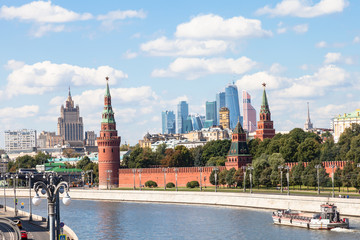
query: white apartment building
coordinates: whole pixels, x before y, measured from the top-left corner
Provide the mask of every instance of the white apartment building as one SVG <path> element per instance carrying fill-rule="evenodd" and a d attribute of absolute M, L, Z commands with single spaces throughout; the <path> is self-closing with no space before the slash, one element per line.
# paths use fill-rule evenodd
<path fill-rule="evenodd" d="M 345 130 L 347 128 L 351 127 L 351 124 L 356 123 L 356 124 L 360 124 L 360 109 L 356 109 L 355 111 L 350 113 L 346 113 L 342 115 L 336 116 L 338 117 L 333 118 L 333 123 L 334 137 L 334 141 L 337 142 L 339 141 L 340 136 Z"/>
<path fill-rule="evenodd" d="M 5 131 L 5 151 L 9 153 L 10 152 L 19 150 L 23 150 L 30 149 L 37 146 L 37 143 L 36 130 L 21 129 L 23 130 L 19 130 L 13 131 L 9 130 Z"/>

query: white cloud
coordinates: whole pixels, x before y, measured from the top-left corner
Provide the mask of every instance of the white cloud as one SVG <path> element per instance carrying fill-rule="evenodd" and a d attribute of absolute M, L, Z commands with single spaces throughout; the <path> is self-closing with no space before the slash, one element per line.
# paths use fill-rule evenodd
<path fill-rule="evenodd" d="M 304 70 L 304 71 L 309 69 L 309 66 L 306 64 L 304 64 L 300 66 L 300 69 Z"/>
<path fill-rule="evenodd" d="M 131 50 L 127 50 L 123 55 L 124 58 L 129 59 L 133 59 L 137 57 L 138 55 L 138 53 L 130 51 Z"/>
<path fill-rule="evenodd" d="M 318 48 L 323 48 L 328 46 L 328 45 L 325 41 L 321 41 L 317 43 L 316 46 Z"/>
<path fill-rule="evenodd" d="M 260 15 L 267 14 L 273 17 L 278 16 L 291 16 L 305 18 L 311 18 L 320 16 L 334 13 L 341 12 L 349 5 L 347 0 L 322 0 L 316 4 L 312 4 L 312 1 L 294 0 L 284 0 L 279 3 L 273 8 L 268 5 L 262 8 L 257 10 L 256 13 Z"/>
<path fill-rule="evenodd" d="M 104 15 L 99 15 L 97 18 L 97 20 L 102 21 L 102 25 L 108 28 L 112 29 L 113 27 L 113 23 L 118 20 L 123 20 L 129 18 L 138 18 L 142 19 L 146 18 L 146 13 L 142 10 L 137 11 L 135 10 L 127 10 L 123 11 L 119 10 L 115 10 L 117 11 L 111 11 Z"/>
<path fill-rule="evenodd" d="M 22 94 L 42 94 L 48 91 L 53 91 L 60 86 L 73 85 L 77 86 L 84 85 L 104 85 L 106 75 L 110 77 L 110 82 L 115 82 L 120 79 L 127 78 L 127 75 L 121 71 L 108 66 L 100 66 L 97 68 L 89 68 L 66 64 L 56 64 L 49 61 L 39 62 L 32 65 L 25 64 L 13 60 L 9 60 L 6 68 L 14 69 L 8 76 L 7 92 L 10 97 Z"/>
<path fill-rule="evenodd" d="M 183 23 L 177 26 L 175 36 L 179 38 L 206 39 L 219 39 L 217 38 L 226 39 L 237 39 L 251 37 L 265 37 L 272 36 L 271 31 L 264 30 L 261 26 L 261 21 L 256 19 L 247 19 L 241 16 L 225 19 L 220 16 L 212 14 L 204 15 L 197 16 L 191 19 L 190 22 Z"/>
<path fill-rule="evenodd" d="M 271 65 L 270 70 L 269 68 L 270 73 L 277 74 L 281 73 L 285 71 L 286 71 L 286 67 L 285 67 L 278 63 L 275 63 Z"/>
<path fill-rule="evenodd" d="M 165 37 L 161 37 L 157 39 L 140 45 L 141 50 L 155 56 L 207 56 L 221 53 L 225 52 L 228 48 L 229 43 L 222 40 L 208 40 L 200 41 L 196 40 L 184 39 L 169 40 Z"/>
<path fill-rule="evenodd" d="M 286 80 L 286 78 L 281 77 L 273 75 L 266 71 L 262 71 L 264 72 L 258 72 L 250 75 L 246 75 L 236 81 L 236 85 L 237 85 L 239 89 L 243 89 L 252 90 L 261 89 L 262 87 L 262 83 L 266 83 L 268 89 L 276 89 L 280 87 Z"/>
<path fill-rule="evenodd" d="M 252 69 L 257 63 L 246 57 L 242 57 L 237 59 L 213 58 L 208 59 L 200 58 L 178 58 L 173 62 L 169 65 L 168 69 L 155 69 L 152 73 L 152 77 L 174 77 L 180 75 L 185 75 L 187 79 L 192 80 L 200 77 L 206 75 L 210 74 L 227 73 L 242 74 Z"/>
<path fill-rule="evenodd" d="M 293 27 L 293 29 L 296 33 L 300 34 L 304 33 L 308 31 L 308 24 L 299 24 L 301 25 L 297 25 Z"/>
<path fill-rule="evenodd" d="M 343 57 L 341 54 L 341 53 L 330 52 L 326 54 L 325 57 L 324 63 L 326 64 L 343 63 L 350 65 L 354 64 L 354 62 L 353 58 L 349 57 Z"/>
<path fill-rule="evenodd" d="M 360 43 L 360 37 L 358 36 L 357 36 L 353 39 L 353 43 Z"/>
<path fill-rule="evenodd" d="M 277 33 L 280 34 L 286 33 L 287 29 L 288 28 L 282 27 L 284 28 L 279 28 L 277 29 Z"/>
<path fill-rule="evenodd" d="M 35 105 L 26 105 L 24 106 L 15 108 L 13 107 L 0 108 L 0 118 L 2 119 L 6 119 L 10 118 L 13 119 L 15 115 L 17 119 L 18 118 L 26 118 L 35 116 L 39 111 L 39 106 Z"/>
<path fill-rule="evenodd" d="M 80 14 L 52 4 L 51 1 L 46 2 L 42 1 L 35 1 L 30 3 L 23 5 L 19 7 L 9 7 L 4 5 L 0 9 L 0 18 L 8 20 L 19 19 L 19 20 L 36 22 L 41 23 L 62 23 L 81 20 L 87 20 L 92 18 L 92 15 L 88 13 Z"/>
<path fill-rule="evenodd" d="M 50 32 L 61 32 L 65 30 L 65 25 L 59 25 L 47 24 L 43 24 L 45 25 L 41 25 L 34 30 L 30 32 L 30 36 L 31 35 L 37 38 L 41 37 L 47 33 Z"/>

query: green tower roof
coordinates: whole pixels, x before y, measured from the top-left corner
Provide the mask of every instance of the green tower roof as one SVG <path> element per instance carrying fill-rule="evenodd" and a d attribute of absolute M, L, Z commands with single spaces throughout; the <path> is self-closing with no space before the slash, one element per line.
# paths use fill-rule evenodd
<path fill-rule="evenodd" d="M 262 100 L 262 104 L 261 106 L 260 113 L 270 113 L 270 111 L 269 107 L 266 93 L 265 89 L 266 85 L 267 84 L 263 83 L 264 88 Z"/>
<path fill-rule="evenodd" d="M 102 113 L 102 119 L 101 123 L 115 123 L 114 114 L 113 110 L 112 109 L 111 102 L 111 98 L 108 81 L 108 79 L 110 78 L 106 77 L 106 82 L 107 80 L 106 87 L 106 92 L 104 98 L 109 100 L 107 102 L 105 99 L 105 104 L 104 109 Z"/>
<path fill-rule="evenodd" d="M 242 127 L 240 122 L 238 119 L 238 122 L 233 132 L 234 133 L 236 134 L 245 133 L 245 132 Z"/>

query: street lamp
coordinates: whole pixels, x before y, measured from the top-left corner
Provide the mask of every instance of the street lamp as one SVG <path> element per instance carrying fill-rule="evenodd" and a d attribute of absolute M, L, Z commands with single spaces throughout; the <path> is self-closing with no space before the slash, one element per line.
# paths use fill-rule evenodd
<path fill-rule="evenodd" d="M 284 166 L 280 165 L 281 166 L 278 166 L 279 171 L 280 169 L 280 173 L 281 179 L 280 177 L 281 189 L 281 193 L 283 193 L 283 180 L 282 182 L 283 174 L 283 170 Z"/>
<path fill-rule="evenodd" d="M 140 192 L 142 190 L 141 181 L 141 175 L 142 169 L 138 169 L 139 176 L 139 180 Z"/>
<path fill-rule="evenodd" d="M 247 171 L 246 166 L 243 166 L 241 167 L 243 171 L 243 192 L 246 192 L 246 173 Z"/>
<path fill-rule="evenodd" d="M 316 170 L 317 168 L 317 176 L 318 190 L 318 196 L 320 193 L 320 186 L 319 173 L 319 169 L 323 166 L 321 164 L 317 164 L 318 165 L 315 165 Z"/>
<path fill-rule="evenodd" d="M 200 191 L 202 191 L 202 172 L 203 168 L 201 167 L 198 168 L 198 169 L 200 173 Z"/>
<path fill-rule="evenodd" d="M 30 179 L 29 180 L 29 221 L 32 221 L 32 211 L 31 196 L 31 179 L 34 178 L 34 174 L 31 172 L 27 172 L 26 174 L 26 178 Z"/>
<path fill-rule="evenodd" d="M 290 167 L 286 165 L 284 168 L 287 170 L 286 176 L 287 180 L 287 195 L 290 195 L 289 182 L 290 178 L 289 180 L 290 174 Z"/>
<path fill-rule="evenodd" d="M 110 190 L 111 188 L 111 176 L 112 170 L 108 170 L 104 171 L 107 173 L 107 189 L 109 189 L 109 181 L 110 183 Z"/>
<path fill-rule="evenodd" d="M 90 171 L 91 175 L 91 188 L 93 185 L 93 170 L 87 170 L 86 173 L 87 175 Z M 88 181 L 88 183 L 89 183 L 89 182 Z"/>
<path fill-rule="evenodd" d="M 16 187 L 18 178 L 18 174 L 11 174 L 11 177 L 9 178 L 13 179 L 14 193 L 14 215 L 16 218 L 17 214 L 17 206 L 16 191 Z"/>
<path fill-rule="evenodd" d="M 68 193 L 69 189 L 68 183 L 64 181 L 59 182 L 61 181 L 56 174 L 52 172 L 47 174 L 46 178 L 46 182 L 39 181 L 34 184 L 34 189 L 36 193 L 32 201 L 35 206 L 39 206 L 41 199 L 38 193 L 40 189 L 42 193 L 47 195 L 48 203 L 49 224 L 50 240 L 55 240 L 55 214 L 54 207 L 56 207 L 56 212 L 60 213 L 59 212 L 59 204 L 57 201 L 59 193 L 63 193 L 65 188 L 66 194 L 62 200 L 64 205 L 68 206 L 71 202 L 71 199 Z"/>
<path fill-rule="evenodd" d="M 252 172 L 254 168 L 252 166 L 248 166 L 247 168 L 250 172 L 250 176 L 249 174 L 250 178 L 250 192 L 252 195 Z"/>
<path fill-rule="evenodd" d="M 176 191 L 178 191 L 177 177 L 178 169 L 179 168 L 174 168 L 175 175 L 176 185 Z"/>
<path fill-rule="evenodd" d="M 332 168 L 332 197 L 334 198 L 335 197 L 334 190 L 334 171 L 336 167 L 337 169 L 337 166 L 335 165 L 330 165 L 330 168 Z"/>
<path fill-rule="evenodd" d="M 132 169 L 133 175 L 133 183 L 134 181 L 133 186 L 134 191 L 136 189 L 135 184 L 135 179 L 136 169 Z"/>
<path fill-rule="evenodd" d="M 215 192 L 217 192 L 217 174 L 218 168 L 217 167 L 213 167 L 213 169 L 215 177 Z"/>
<path fill-rule="evenodd" d="M 166 168 L 162 168 L 162 170 L 164 173 L 164 190 L 166 190 L 166 173 L 167 169 Z"/>
<path fill-rule="evenodd" d="M 6 209 L 6 190 L 5 185 L 7 184 L 7 180 L 6 179 L 9 175 L 6 173 L 7 174 L 3 173 L 1 175 L 3 179 L 4 187 L 3 185 L 4 189 L 4 212 L 8 211 Z M 5 179 L 5 183 L 4 181 Z"/>

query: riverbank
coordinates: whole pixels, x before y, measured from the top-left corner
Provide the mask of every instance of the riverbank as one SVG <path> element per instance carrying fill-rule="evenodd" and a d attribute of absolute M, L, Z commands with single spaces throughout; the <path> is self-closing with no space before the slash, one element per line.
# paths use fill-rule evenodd
<path fill-rule="evenodd" d="M 91 190 L 71 189 L 70 193 L 71 199 L 90 200 L 125 201 L 161 203 L 190 204 L 212 205 L 221 206 L 241 207 L 273 210 L 276 209 L 290 209 L 308 212 L 319 212 L 321 204 L 328 202 L 337 205 L 342 215 L 360 217 L 360 199 L 344 198 L 319 197 L 309 196 L 293 196 L 269 194 L 232 193 L 212 192 L 191 192 L 157 191 L 122 190 Z M 28 197 L 29 192 L 25 189 L 17 189 L 17 197 Z M 8 189 L 7 194 L 8 197 L 13 196 L 14 190 Z"/>

